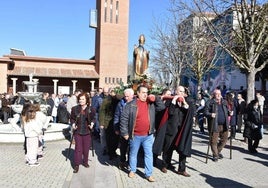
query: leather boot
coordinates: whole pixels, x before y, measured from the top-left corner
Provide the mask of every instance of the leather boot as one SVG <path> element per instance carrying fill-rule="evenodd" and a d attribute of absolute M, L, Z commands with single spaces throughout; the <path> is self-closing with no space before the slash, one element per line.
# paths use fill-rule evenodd
<path fill-rule="evenodd" d="M 77 173 L 79 170 L 79 166 L 75 166 L 73 172 L 73 173 Z"/>

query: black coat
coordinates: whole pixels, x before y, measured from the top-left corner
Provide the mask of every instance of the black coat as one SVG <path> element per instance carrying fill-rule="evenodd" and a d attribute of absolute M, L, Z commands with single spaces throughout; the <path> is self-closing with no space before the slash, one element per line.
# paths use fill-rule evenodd
<path fill-rule="evenodd" d="M 47 110 L 47 115 L 50 116 L 52 115 L 52 110 L 54 106 L 54 104 L 55 104 L 53 99 L 51 98 L 50 97 L 47 101 L 47 103 L 49 106 L 49 108 Z"/>
<path fill-rule="evenodd" d="M 164 153 L 165 152 L 171 147 L 177 151 L 179 153 L 185 155 L 189 157 L 191 156 L 192 138 L 192 133 L 193 119 L 195 111 L 194 99 L 188 97 L 187 96 L 186 101 L 188 103 L 189 107 L 188 109 L 178 106 L 178 104 L 174 105 L 175 104 L 171 104 L 169 108 L 169 115 L 167 128 L 165 137 L 165 141 L 163 149 Z"/>
<path fill-rule="evenodd" d="M 89 125 L 90 127 L 92 121 L 94 123 L 95 120 L 94 117 L 95 114 L 90 111 L 90 107 L 88 106 L 83 110 L 81 106 L 82 105 L 77 105 L 73 107 L 72 107 L 71 111 L 70 120 L 71 125 L 75 124 L 77 126 L 77 130 L 75 130 L 75 134 L 85 135 L 89 134 L 91 130 L 90 131 Z"/>
<path fill-rule="evenodd" d="M 57 118 L 59 124 L 60 123 L 67 124 L 69 123 L 70 115 L 68 111 L 67 110 L 66 106 L 64 102 L 61 102 L 58 107 L 57 112 L 58 120 Z"/>
<path fill-rule="evenodd" d="M 245 128 L 243 134 L 244 137 L 254 140 L 258 140 L 262 139 L 261 128 L 263 123 L 262 120 L 260 109 L 248 109 L 247 115 L 245 117 Z"/>
<path fill-rule="evenodd" d="M 232 108 L 228 110 L 234 111 L 233 112 L 233 114 L 230 118 L 230 123 L 229 121 L 230 126 L 236 126 L 237 124 L 237 117 L 238 111 L 237 113 L 238 109 L 238 104 L 237 100 L 233 100 Z"/>
<path fill-rule="evenodd" d="M 153 153 L 157 155 L 160 155 L 162 151 L 164 143 L 166 131 L 168 123 L 168 107 L 170 106 L 171 102 L 171 100 L 167 100 L 165 103 L 166 108 L 161 111 L 160 111 L 156 113 L 155 126 L 156 130 L 155 134 L 155 138 L 153 146 Z"/>

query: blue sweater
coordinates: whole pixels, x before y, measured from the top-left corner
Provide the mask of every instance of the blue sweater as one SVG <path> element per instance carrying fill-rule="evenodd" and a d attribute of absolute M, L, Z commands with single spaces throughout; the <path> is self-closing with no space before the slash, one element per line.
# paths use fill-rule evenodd
<path fill-rule="evenodd" d="M 115 111 L 114 118 L 114 123 L 113 121 L 114 129 L 115 131 L 119 131 L 120 129 L 120 120 L 121 114 L 123 110 L 123 108 L 126 104 L 127 103 L 125 99 L 126 98 L 122 98 L 118 103 Z"/>

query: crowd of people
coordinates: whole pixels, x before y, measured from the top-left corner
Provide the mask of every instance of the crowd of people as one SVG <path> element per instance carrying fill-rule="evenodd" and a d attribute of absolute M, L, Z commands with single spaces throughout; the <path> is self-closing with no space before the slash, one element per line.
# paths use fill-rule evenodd
<path fill-rule="evenodd" d="M 212 160 L 216 162 L 224 157 L 221 152 L 229 139 L 235 139 L 236 133 L 242 133 L 248 144 L 249 153 L 257 153 L 258 143 L 262 139 L 263 121 L 263 110 L 265 98 L 257 91 L 256 98 L 247 105 L 242 93 L 227 92 L 217 88 L 210 94 L 206 90 L 198 93 L 196 99 L 193 98 L 186 87 L 178 86 L 175 91 L 164 89 L 160 95 L 152 95 L 146 86 L 140 84 L 135 94 L 133 89 L 127 87 L 120 98 L 112 88 L 106 87 L 86 93 L 78 89 L 71 96 L 43 93 L 43 98 L 39 101 L 32 102 L 11 96 L 9 94 L 1 95 L 1 121 L 6 124 L 12 116 L 11 104 L 23 104 L 20 121 L 25 137 L 25 150 L 26 164 L 30 166 L 39 166 L 39 160 L 43 157 L 44 141 L 43 137 L 49 122 L 69 124 L 74 140 L 75 147 L 73 164 L 74 168 L 73 172 L 78 173 L 80 164 L 88 168 L 89 149 L 92 145 L 91 139 L 99 140 L 103 155 L 108 155 L 110 161 L 118 158 L 117 150 L 119 147 L 120 153 L 118 168 L 130 171 L 128 175 L 131 179 L 136 176 L 137 164 L 140 156 L 144 156 L 144 176 L 150 182 L 154 182 L 153 171 L 153 166 L 159 166 L 163 173 L 175 169 L 171 161 L 174 150 L 179 154 L 177 174 L 186 177 L 191 177 L 186 170 L 186 159 L 191 156 L 192 138 L 192 127 L 196 122 L 200 129 L 200 134 L 207 134 L 212 153 Z M 48 105 L 45 111 L 41 111 L 40 105 Z"/>

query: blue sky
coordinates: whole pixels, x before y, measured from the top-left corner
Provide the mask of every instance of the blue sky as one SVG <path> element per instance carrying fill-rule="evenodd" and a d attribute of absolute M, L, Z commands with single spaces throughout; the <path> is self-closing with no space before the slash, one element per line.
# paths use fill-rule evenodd
<path fill-rule="evenodd" d="M 28 56 L 51 57 L 82 59 L 88 59 L 94 55 L 95 35 L 95 30 L 89 27 L 89 13 L 90 9 L 95 9 L 95 0 L 2 0 L 0 3 L 0 23 L 1 27 L 0 38 L 0 57 L 10 53 L 10 48 L 17 48 L 25 51 Z M 169 0 L 156 2 L 155 0 L 130 0 L 129 35 L 129 61 L 131 61 L 133 46 L 138 43 L 138 38 L 141 33 L 145 34 L 146 40 L 146 44 L 150 43 L 149 38 L 153 24 L 154 17 L 158 18 L 165 15 L 168 5 Z"/>

